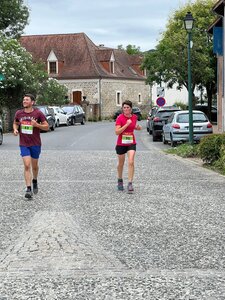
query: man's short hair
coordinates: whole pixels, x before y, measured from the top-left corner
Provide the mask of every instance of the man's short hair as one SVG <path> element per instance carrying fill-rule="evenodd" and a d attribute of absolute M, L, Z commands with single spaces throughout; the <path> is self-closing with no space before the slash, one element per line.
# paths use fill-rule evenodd
<path fill-rule="evenodd" d="M 25 97 L 31 97 L 29 98 L 33 101 L 35 101 L 35 98 L 33 94 L 28 93 L 23 96 Z"/>

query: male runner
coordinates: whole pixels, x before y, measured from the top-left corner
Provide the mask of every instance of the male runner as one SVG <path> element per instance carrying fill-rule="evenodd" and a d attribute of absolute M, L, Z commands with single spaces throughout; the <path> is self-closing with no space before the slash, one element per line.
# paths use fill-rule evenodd
<path fill-rule="evenodd" d="M 35 103 L 35 97 L 31 94 L 25 94 L 23 98 L 23 109 L 17 111 L 14 118 L 13 129 L 15 137 L 19 134 L 20 139 L 19 143 L 20 147 L 20 152 L 23 160 L 24 166 L 24 176 L 27 188 L 26 187 L 25 198 L 31 199 L 33 194 L 38 194 L 38 187 L 37 180 L 39 167 L 38 166 L 38 162 L 39 156 L 41 152 L 41 147 L 40 130 L 49 131 L 49 126 L 45 116 L 40 110 L 33 107 Z M 33 191 L 32 193 L 31 180 L 33 184 Z M 32 172 L 30 171 L 32 167 Z"/>

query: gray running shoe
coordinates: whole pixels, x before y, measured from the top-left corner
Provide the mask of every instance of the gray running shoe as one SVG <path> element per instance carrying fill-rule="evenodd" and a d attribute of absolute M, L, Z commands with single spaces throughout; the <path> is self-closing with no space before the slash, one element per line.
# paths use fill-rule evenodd
<path fill-rule="evenodd" d="M 33 194 L 31 190 L 26 190 L 25 194 L 25 198 L 30 199 L 32 198 Z"/>
<path fill-rule="evenodd" d="M 127 190 L 128 188 L 128 193 L 133 193 L 134 191 L 133 187 L 132 182 L 129 182 L 128 185 Z"/>
<path fill-rule="evenodd" d="M 33 183 L 33 193 L 36 194 L 38 193 L 38 184 L 37 183 Z"/>

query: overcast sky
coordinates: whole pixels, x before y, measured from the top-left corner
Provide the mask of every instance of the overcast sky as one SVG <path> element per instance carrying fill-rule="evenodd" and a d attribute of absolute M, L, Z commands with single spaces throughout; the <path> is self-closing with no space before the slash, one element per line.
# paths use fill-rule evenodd
<path fill-rule="evenodd" d="M 30 16 L 29 25 L 26 26 L 24 33 L 29 35 L 36 34 L 76 33 L 84 32 L 96 45 L 103 44 L 107 47 L 117 48 L 121 43 L 124 47 L 130 44 L 140 46 L 142 51 L 153 49 L 156 45 L 160 37 L 160 33 L 164 31 L 169 15 L 173 13 L 176 9 L 180 7 L 188 1 L 183 0 L 23 0 L 30 10 Z"/>

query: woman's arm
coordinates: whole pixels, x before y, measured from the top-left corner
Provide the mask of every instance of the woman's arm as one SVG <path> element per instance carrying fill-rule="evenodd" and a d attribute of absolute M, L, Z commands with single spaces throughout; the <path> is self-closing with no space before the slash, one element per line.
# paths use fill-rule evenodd
<path fill-rule="evenodd" d="M 119 135 L 133 122 L 129 119 L 128 119 L 125 125 L 121 127 L 120 125 L 116 125 L 115 132 L 116 135 Z"/>

